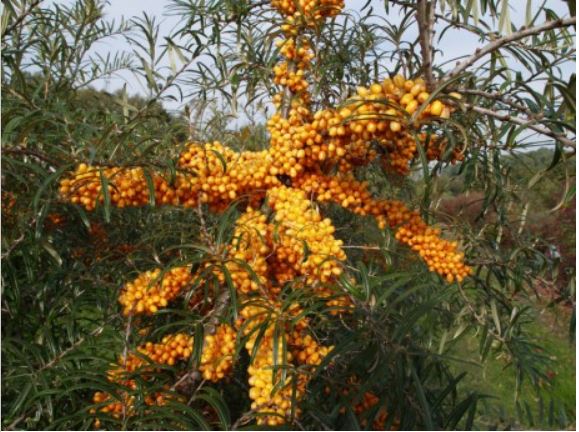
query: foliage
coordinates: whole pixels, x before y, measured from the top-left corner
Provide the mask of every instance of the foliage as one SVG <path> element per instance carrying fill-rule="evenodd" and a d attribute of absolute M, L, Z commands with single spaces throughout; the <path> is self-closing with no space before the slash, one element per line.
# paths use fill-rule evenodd
<path fill-rule="evenodd" d="M 353 301 L 353 314 L 330 318 L 309 291 L 298 295 L 316 339 L 334 350 L 313 373 L 298 421 L 292 426 L 306 429 L 367 428 L 387 409 L 386 429 L 469 429 L 477 426 L 479 402 L 488 396 L 485 388 L 465 388 L 458 346 L 475 346 L 480 362 L 501 355 L 515 384 L 514 397 L 548 383 L 549 357 L 540 351 L 533 316 L 526 304 L 560 264 L 545 245 L 550 242 L 560 245 L 566 264 L 564 299 L 574 307 L 574 267 L 568 260 L 576 242 L 569 234 L 574 223 L 575 78 L 564 71 L 575 59 L 572 18 L 559 19 L 547 3 L 533 11 L 527 9 L 525 28 L 539 27 L 546 21 L 559 24 L 524 37 L 507 16 L 515 1 L 385 2 L 342 14 L 311 32 L 316 58 L 311 81 L 315 109 L 335 106 L 361 86 L 404 72 L 409 77 L 425 76 L 433 96 L 457 107 L 451 119 L 433 124 L 451 144 L 444 160 L 427 164 L 422 147 L 412 166 L 412 177 L 402 178 L 375 164 L 356 173 L 376 196 L 402 199 L 413 204 L 428 222 L 442 224 L 447 237 L 458 238 L 475 273 L 462 283 L 448 284 L 394 240 L 393 232 L 330 203 L 320 209 L 332 219 L 348 257 L 346 265 L 354 279 L 341 278 L 339 287 Z M 173 34 L 161 35 L 158 18 L 146 15 L 115 23 L 104 18 L 105 1 L 87 0 L 49 6 L 34 0 L 4 1 L 2 28 L 2 405 L 4 429 L 88 429 L 94 426 L 93 395 L 96 391 L 113 393 L 121 387 L 105 375 L 119 353 L 178 331 L 199 337 L 207 328 L 206 302 L 235 290 L 207 274 L 193 282 L 172 306 L 137 323 L 123 318 L 117 300 L 122 285 L 150 268 L 191 265 L 196 269 L 232 238 L 241 209 L 234 206 L 217 215 L 205 208 L 155 207 L 119 209 L 104 205 L 92 213 L 59 200 L 58 182 L 80 162 L 104 166 L 143 167 L 174 177 L 177 157 L 189 141 L 221 141 L 236 150 L 258 150 L 268 145 L 264 114 L 271 112 L 272 70 L 280 55 L 274 43 L 280 23 L 266 1 L 172 0 L 166 12 L 182 17 Z M 136 379 L 134 416 L 95 415 L 109 429 L 195 429 L 251 427 L 256 421 L 248 400 L 247 368 L 252 356 L 239 347 L 231 380 L 213 385 L 199 378 L 195 360 L 157 370 L 152 380 Z M 470 32 L 495 48 L 454 69 L 433 49 L 439 40 Z M 112 95 L 90 87 L 99 79 L 125 72 L 142 85 L 145 95 L 130 96 L 125 87 Z M 110 38 L 125 38 L 132 51 L 98 55 L 94 45 Z M 231 321 L 238 311 L 231 297 L 224 307 L 211 310 L 217 321 Z M 380 403 L 361 413 L 355 409 L 368 391 L 378 397 Z M 159 391 L 170 400 L 163 406 L 147 406 L 145 397 Z M 450 151 L 463 149 L 465 159 L 450 167 Z M 236 114 L 246 118 L 247 125 L 238 129 L 227 127 Z M 168 113 L 167 102 L 184 102 L 183 112 Z M 204 301 L 191 311 L 188 300 L 202 291 Z M 574 413 L 567 412 L 557 426 L 573 421 Z M 463 95 L 459 100 L 449 95 L 453 90 Z M 574 311 L 569 328 L 573 338 Z"/>
<path fill-rule="evenodd" d="M 529 384 L 524 384 L 521 399 L 514 400 L 512 392 L 515 382 L 513 375 L 503 373 L 508 359 L 499 349 L 483 364 L 478 363 L 478 348 L 475 338 L 464 338 L 456 348 L 456 352 L 471 361 L 456 366 L 457 370 L 469 372 L 462 384 L 467 388 L 476 389 L 492 396 L 481 401 L 476 423 L 483 429 L 535 428 L 548 429 L 559 427 L 575 416 L 575 346 L 569 343 L 568 330 L 569 311 L 564 307 L 553 310 L 540 304 L 534 306 L 530 318 L 529 331 L 541 340 L 542 351 L 551 359 L 546 375 L 548 383 L 540 383 L 537 388 Z"/>
<path fill-rule="evenodd" d="M 505 156 L 505 164 L 513 179 L 513 192 L 516 199 L 509 209 L 508 217 L 509 223 L 505 228 L 505 234 L 500 245 L 512 247 L 513 242 L 525 238 L 537 249 L 546 254 L 553 254 L 553 258 L 561 262 L 544 275 L 545 280 L 538 284 L 549 290 L 551 295 L 562 300 L 573 302 L 573 295 L 569 295 L 568 287 L 573 278 L 575 266 L 575 199 L 567 193 L 574 182 L 575 174 L 574 158 L 563 161 L 551 167 L 555 154 L 549 149 L 538 150 Z M 445 170 L 442 176 L 443 192 L 437 210 L 437 219 L 451 221 L 459 218 L 473 228 L 479 230 L 491 223 L 496 216 L 496 210 L 484 206 L 485 198 L 482 186 L 474 186 L 467 190 L 464 184 L 464 176 L 457 175 L 456 166 Z M 526 221 L 521 221 L 520 214 L 526 212 Z M 539 181 L 534 178 L 537 173 L 543 173 Z M 555 286 L 551 287 L 546 280 L 554 282 Z"/>

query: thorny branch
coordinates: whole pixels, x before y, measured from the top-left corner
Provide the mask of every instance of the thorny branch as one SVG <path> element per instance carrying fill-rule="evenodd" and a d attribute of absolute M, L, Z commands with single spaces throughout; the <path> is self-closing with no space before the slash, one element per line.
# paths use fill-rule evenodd
<path fill-rule="evenodd" d="M 461 94 L 466 94 L 475 96 L 479 96 L 487 99 L 491 99 L 497 102 L 501 103 L 519 111 L 524 112 L 527 116 L 537 118 L 535 119 L 539 120 L 543 118 L 543 113 L 533 113 L 529 108 L 522 104 L 515 102 L 512 98 L 506 97 L 502 94 L 498 92 L 488 92 L 480 90 L 464 88 L 460 88 L 456 90 Z"/>
<path fill-rule="evenodd" d="M 511 114 L 497 112 L 489 109 L 465 103 L 464 107 L 475 112 L 495 118 L 499 120 L 508 122 L 522 126 L 541 134 L 552 138 L 560 142 L 564 145 L 575 149 L 576 144 L 575 140 L 569 138 L 564 135 L 543 127 L 536 125 L 537 120 L 533 118 L 528 118 L 526 119 L 510 115 Z"/>
<path fill-rule="evenodd" d="M 560 19 L 549 21 L 541 25 L 524 29 L 513 33 L 507 36 L 499 38 L 481 48 L 478 48 L 473 55 L 461 62 L 448 74 L 445 81 L 449 80 L 463 72 L 477 61 L 486 55 L 491 53 L 510 43 L 526 38 L 526 37 L 542 33 L 549 30 L 576 25 L 576 17 L 573 17 L 565 19 Z"/>
<path fill-rule="evenodd" d="M 6 148 L 2 150 L 3 153 L 8 154 L 20 155 L 29 156 L 33 157 L 41 161 L 46 163 L 53 171 L 55 166 L 56 167 L 60 165 L 60 163 L 47 155 L 39 151 L 33 149 L 21 147 L 13 147 L 9 148 Z"/>
<path fill-rule="evenodd" d="M 229 304 L 230 294 L 228 290 L 225 288 L 215 302 L 215 308 L 207 314 L 206 318 L 208 318 L 207 322 L 203 325 L 204 333 L 213 334 L 215 331 L 221 316 Z M 201 374 L 195 369 L 188 371 L 182 376 L 171 386 L 170 391 L 174 391 L 183 384 L 188 381 L 193 384 L 201 378 Z M 205 382 L 203 379 L 196 392 L 202 387 Z M 205 343 L 202 341 L 198 343 Z"/>
<path fill-rule="evenodd" d="M 83 336 L 68 348 L 61 352 L 51 360 L 36 371 L 36 373 L 41 372 L 52 367 L 57 363 L 69 353 L 75 349 L 83 343 L 84 343 L 87 337 L 94 337 L 100 335 L 104 329 L 107 324 L 105 324 L 98 327 L 91 332 L 90 332 L 88 336 Z"/>

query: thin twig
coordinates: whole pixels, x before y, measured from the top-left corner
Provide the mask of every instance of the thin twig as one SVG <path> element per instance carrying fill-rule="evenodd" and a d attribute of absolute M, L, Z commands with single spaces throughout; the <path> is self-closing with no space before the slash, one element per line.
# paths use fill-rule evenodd
<path fill-rule="evenodd" d="M 541 25 L 524 29 L 493 41 L 481 48 L 476 49 L 475 53 L 465 60 L 461 62 L 448 74 L 445 81 L 449 80 L 463 72 L 477 61 L 486 55 L 491 53 L 512 42 L 520 40 L 533 35 L 539 34 L 552 29 L 576 25 L 576 17 L 572 17 L 565 19 L 560 19 L 549 21 Z"/>
<path fill-rule="evenodd" d="M 48 163 L 49 167 L 53 169 L 61 164 L 57 161 L 51 158 L 45 154 L 36 150 L 22 147 L 12 147 L 10 148 L 6 148 L 2 150 L 2 153 L 9 154 L 20 155 L 31 156 L 43 162 Z"/>
<path fill-rule="evenodd" d="M 217 255 L 219 252 L 218 245 L 214 242 L 212 237 L 208 229 L 203 213 L 202 203 L 200 199 L 196 207 L 196 212 L 198 216 L 200 222 L 199 227 L 201 239 L 203 242 L 209 245 L 209 248 L 213 255 Z"/>
<path fill-rule="evenodd" d="M 507 113 L 501 113 L 485 108 L 464 103 L 464 107 L 475 112 L 495 118 L 502 121 L 508 122 L 522 126 L 541 134 L 552 138 L 560 142 L 564 145 L 575 149 L 576 145 L 575 141 L 562 134 L 557 133 L 549 129 L 538 126 L 534 124 L 537 120 L 533 119 L 525 119 L 511 115 Z"/>
<path fill-rule="evenodd" d="M 228 305 L 230 298 L 230 294 L 228 289 L 224 289 L 215 302 L 215 307 L 206 316 L 207 320 L 204 326 L 204 331 L 210 333 L 214 333 L 220 317 Z"/>
<path fill-rule="evenodd" d="M 518 103 L 514 101 L 510 98 L 504 98 L 506 97 L 498 92 L 487 92 L 480 90 L 464 88 L 458 88 L 456 91 L 462 94 L 467 94 L 477 96 L 479 96 L 497 101 L 519 111 L 523 112 L 530 117 L 534 117 L 535 119 L 539 120 L 543 118 L 543 113 L 534 113 L 526 106 Z"/>
<path fill-rule="evenodd" d="M 236 430 L 241 426 L 245 425 L 251 421 L 255 418 L 254 416 L 255 410 L 252 409 L 241 415 L 231 427 L 231 430 Z"/>
<path fill-rule="evenodd" d="M 389 251 L 389 249 L 380 247 L 378 246 L 369 246 L 351 245 L 345 245 L 347 246 L 342 246 L 343 249 L 355 249 L 366 250 L 385 251 Z"/>
<path fill-rule="evenodd" d="M 4 254 L 1 255 L 1 259 L 3 260 L 9 256 L 12 252 L 25 238 L 24 232 L 23 234 L 22 232 L 21 236 L 16 239 L 9 247 Z"/>
<path fill-rule="evenodd" d="M 15 426 L 23 420 L 28 414 L 30 413 L 26 412 L 15 419 L 11 424 L 7 426 L 4 430 L 14 430 Z"/>
<path fill-rule="evenodd" d="M 463 29 L 475 34 L 479 37 L 488 37 L 488 35 L 483 33 L 479 27 L 474 26 L 467 23 L 462 23 L 454 19 L 449 18 L 442 14 L 435 14 L 435 19 L 444 21 L 450 25 L 450 26 Z"/>
<path fill-rule="evenodd" d="M 196 370 L 185 373 L 177 382 L 176 382 L 171 386 L 170 391 L 173 392 L 182 384 L 188 379 L 192 379 L 191 380 L 193 384 L 201 376 L 197 370 Z"/>
<path fill-rule="evenodd" d="M 281 104 L 282 102 L 281 111 L 281 116 L 285 119 L 289 118 L 289 114 L 291 107 L 293 94 L 288 85 L 283 90 L 283 94 Z M 295 61 L 291 60 L 287 60 L 287 70 L 288 74 L 293 74 L 296 70 L 296 66 Z"/>
<path fill-rule="evenodd" d="M 461 282 L 458 285 L 458 290 L 466 305 L 472 315 L 475 319 L 481 326 L 486 327 L 487 323 L 484 317 L 480 315 L 472 304 L 469 298 L 464 291 Z M 489 329 L 489 332 L 498 340 L 502 342 L 506 342 L 504 337 L 499 333 L 493 329 Z"/>
<path fill-rule="evenodd" d="M 40 368 L 36 370 L 36 374 L 52 367 L 61 360 L 69 353 L 75 349 L 83 343 L 84 343 L 87 337 L 91 337 L 98 336 L 104 329 L 107 324 L 105 324 L 98 327 L 91 332 L 90 332 L 88 336 L 83 336 L 68 348 L 63 351 L 56 356 L 50 361 Z"/>

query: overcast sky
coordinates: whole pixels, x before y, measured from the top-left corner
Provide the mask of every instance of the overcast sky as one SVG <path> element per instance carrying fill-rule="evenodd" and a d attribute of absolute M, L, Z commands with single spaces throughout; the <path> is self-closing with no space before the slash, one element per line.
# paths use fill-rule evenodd
<path fill-rule="evenodd" d="M 111 0 L 105 8 L 105 14 L 107 18 L 119 20 L 122 16 L 126 19 L 136 16 L 141 16 L 145 12 L 151 16 L 156 16 L 161 22 L 160 35 L 168 35 L 179 21 L 179 17 L 166 15 L 166 7 L 170 4 L 170 0 Z M 472 54 L 481 44 L 478 38 L 466 31 L 454 31 L 454 33 L 449 32 L 437 46 L 442 52 L 435 60 L 437 64 L 460 56 Z M 129 93 L 143 93 L 143 88 L 127 75 L 123 75 L 122 77 L 98 81 L 95 87 L 109 91 L 114 91 L 118 89 L 126 82 Z M 128 45 L 121 37 L 107 39 L 96 48 L 101 53 L 130 50 Z M 525 10 L 528 0 L 511 0 L 510 16 L 513 23 L 518 26 L 524 23 Z M 551 8 L 560 16 L 568 15 L 568 7 L 563 0 L 547 0 L 547 7 Z M 346 9 L 359 10 L 365 2 L 361 0 L 346 0 Z M 383 0 L 371 0 L 376 14 L 383 9 Z M 58 3 L 65 3 L 70 4 L 74 0 L 45 0 L 45 4 Z M 391 11 L 389 18 L 392 22 L 399 19 L 394 13 L 399 9 L 394 7 Z M 566 74 L 570 74 L 575 71 L 575 64 L 570 64 L 565 69 Z M 180 104 L 172 103 L 167 107 L 173 110 L 183 108 Z M 532 0 L 533 11 L 543 0 Z M 413 27 L 407 34 L 408 37 L 414 37 L 416 32 Z M 540 17 L 538 22 L 543 22 L 544 18 Z"/>

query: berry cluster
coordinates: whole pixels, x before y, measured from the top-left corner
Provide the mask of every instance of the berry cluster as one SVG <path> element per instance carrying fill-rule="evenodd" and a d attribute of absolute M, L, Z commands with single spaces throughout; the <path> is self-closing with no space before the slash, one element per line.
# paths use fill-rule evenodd
<path fill-rule="evenodd" d="M 137 382 L 131 375 L 137 373 L 143 378 L 147 379 L 147 374 L 154 369 L 156 365 L 165 365 L 174 366 L 176 362 L 189 359 L 193 351 L 193 338 L 183 333 L 165 336 L 160 343 L 147 342 L 137 348 L 137 353 L 132 353 L 125 357 L 121 356 L 116 366 L 108 372 L 108 379 L 127 388 L 115 397 L 105 392 L 94 392 L 93 403 L 102 405 L 98 408 L 100 413 L 108 413 L 117 419 L 122 415 L 130 416 L 134 414 L 135 397 L 128 392 L 137 390 Z M 232 370 L 233 354 L 235 349 L 236 329 L 226 324 L 221 324 L 216 329 L 214 334 L 205 335 L 201 356 L 201 361 L 199 367 L 204 379 L 215 382 L 225 377 Z M 166 401 L 168 396 L 158 392 L 150 395 L 146 395 L 144 401 L 146 405 L 163 405 Z M 95 420 L 95 426 L 100 428 L 100 420 Z M 91 411 L 94 415 L 98 410 L 94 407 Z"/>
<path fill-rule="evenodd" d="M 360 423 L 364 428 L 368 427 L 367 420 L 362 416 L 376 406 L 381 401 L 373 392 L 365 392 L 361 401 L 353 407 L 354 412 L 360 419 Z M 388 420 L 388 413 L 385 407 L 381 407 L 375 416 L 372 425 L 372 430 L 380 431 L 385 430 L 386 423 Z M 399 420 L 394 420 L 390 429 L 391 430 L 399 430 Z"/>
<path fill-rule="evenodd" d="M 318 366 L 333 348 L 321 345 L 309 334 L 304 334 L 304 332 L 299 330 L 295 330 L 290 336 L 288 343 L 290 346 L 292 353 L 298 363 L 314 366 Z"/>
<path fill-rule="evenodd" d="M 430 271 L 436 272 L 442 275 L 446 278 L 447 282 L 451 283 L 455 280 L 460 282 L 471 273 L 471 268 L 465 265 L 463 261 L 464 254 L 456 252 L 457 243 L 448 241 L 440 238 L 440 230 L 428 227 L 420 218 L 417 214 L 413 212 L 410 217 L 408 222 L 397 230 L 395 235 L 396 239 L 403 243 L 408 245 L 422 257 L 428 266 Z"/>
<path fill-rule="evenodd" d="M 148 342 L 137 348 L 137 353 L 141 355 L 130 354 L 125 358 L 121 357 L 118 362 L 123 368 L 111 371 L 111 376 L 123 375 L 127 372 L 132 373 L 142 368 L 146 363 L 143 356 L 149 359 L 151 363 L 155 364 L 172 366 L 179 360 L 185 360 L 189 358 L 192 352 L 193 346 L 193 338 L 183 333 L 165 336 L 160 343 L 156 343 Z"/>
<path fill-rule="evenodd" d="M 126 207 L 136 207 L 143 206 L 150 202 L 150 190 L 147 180 L 147 175 L 142 167 L 130 168 L 123 168 L 119 167 L 107 168 L 96 166 L 92 167 L 82 163 L 77 168 L 69 177 L 62 180 L 60 184 L 59 192 L 64 199 L 70 202 L 81 205 L 89 211 L 95 210 L 97 203 L 104 202 L 103 184 L 107 184 L 106 192 L 109 196 L 111 205 L 121 208 Z M 174 190 L 163 177 L 158 174 L 154 173 L 150 176 L 154 191 L 155 202 L 161 205 L 178 205 L 179 201 Z"/>
<path fill-rule="evenodd" d="M 399 74 L 392 79 L 387 79 L 380 83 L 374 83 L 369 88 L 359 87 L 356 94 L 345 101 L 340 109 L 327 109 L 315 113 L 312 122 L 301 127 L 307 131 L 313 130 L 312 136 L 321 136 L 316 146 L 312 146 L 312 153 L 306 163 L 328 161 L 341 164 L 344 171 L 353 165 L 367 164 L 381 152 L 382 157 L 395 172 L 404 175 L 409 173 L 409 164 L 417 155 L 417 142 L 424 146 L 426 134 L 421 133 L 415 138 L 411 132 L 417 128 L 413 126 L 428 119 L 447 118 L 450 114 L 450 108 L 437 100 L 427 104 L 430 96 L 422 79 L 407 80 Z M 381 151 L 369 150 L 368 145 L 371 141 L 377 143 Z M 441 153 L 431 152 L 433 157 Z M 343 159 L 350 163 L 344 165 Z M 421 108 L 420 114 L 416 111 Z"/>
<path fill-rule="evenodd" d="M 283 16 L 288 17 L 288 22 L 291 29 L 295 28 L 294 21 L 303 18 L 309 24 L 314 24 L 321 21 L 325 18 L 338 15 L 344 6 L 344 0 L 300 0 L 296 1 L 292 0 L 272 0 L 271 5 Z"/>
<path fill-rule="evenodd" d="M 267 196 L 269 204 L 275 212 L 271 221 L 264 213 L 249 207 L 237 220 L 232 241 L 227 250 L 226 267 L 231 277 L 232 282 L 241 298 L 255 294 L 274 300 L 278 297 L 285 283 L 295 282 L 293 289 L 298 289 L 308 286 L 313 287 L 320 298 L 331 297 L 335 295 L 333 288 L 337 277 L 343 272 L 340 264 L 346 257 L 341 247 L 342 242 L 334 238 L 334 228 L 330 220 L 322 218 L 301 190 L 280 186 L 269 190 Z M 214 270 L 222 283 L 226 281 L 220 270 Z M 335 302 L 334 298 L 327 302 Z"/>
<path fill-rule="evenodd" d="M 347 379 L 346 385 L 342 387 L 340 393 L 346 400 L 347 405 L 351 406 L 354 413 L 358 418 L 360 424 L 364 429 L 368 430 L 368 422 L 367 417 L 368 413 L 373 414 L 373 418 L 371 430 L 375 430 L 380 431 L 385 430 L 387 422 L 391 423 L 389 430 L 399 430 L 400 423 L 398 418 L 391 419 L 386 407 L 381 405 L 376 412 L 376 406 L 380 403 L 380 399 L 376 394 L 371 391 L 367 391 L 362 394 L 360 400 L 360 387 L 359 378 L 354 375 Z M 347 410 L 345 405 L 340 408 L 340 414 L 345 414 Z M 331 389 L 326 386 L 325 391 L 326 395 L 331 393 Z M 354 397 L 351 396 L 354 392 Z"/>
<path fill-rule="evenodd" d="M 279 239 L 275 253 L 278 261 L 287 263 L 296 275 L 292 279 L 299 275 L 305 276 L 308 283 L 312 283 L 316 281 L 327 282 L 341 274 L 343 269 L 338 262 L 346 259 L 341 240 L 336 240 L 333 236 L 335 229 L 330 219 L 322 219 L 321 215 L 312 206 L 303 191 L 282 186 L 270 189 L 268 196 L 269 203 L 276 212 L 275 217 Z"/>
<path fill-rule="evenodd" d="M 209 381 L 216 382 L 222 379 L 231 372 L 233 361 L 233 354 L 235 350 L 235 345 L 237 333 L 235 329 L 231 326 L 226 324 L 220 324 L 217 328 L 214 334 L 210 334 L 205 336 L 199 368 L 202 374 L 203 378 Z"/>
<path fill-rule="evenodd" d="M 93 403 L 95 404 L 102 405 L 98 408 L 91 408 L 90 413 L 94 415 L 98 412 L 110 415 L 117 419 L 123 416 L 123 414 L 127 417 L 134 415 L 135 411 L 136 397 L 125 392 L 121 394 L 119 400 L 106 392 L 96 392 L 93 397 Z M 167 403 L 168 399 L 173 398 L 160 392 L 144 396 L 144 403 L 148 406 L 162 406 Z M 95 419 L 94 424 L 95 428 L 99 429 L 102 425 L 100 419 Z"/>
<path fill-rule="evenodd" d="M 177 297 L 180 293 L 192 280 L 191 270 L 189 266 L 171 268 L 163 274 L 161 270 L 157 269 L 140 274 L 134 281 L 126 283 L 119 296 L 119 302 L 123 307 L 123 312 L 125 316 L 136 313 L 154 314 L 160 308 L 166 307 L 170 301 Z"/>
<path fill-rule="evenodd" d="M 94 414 L 98 412 L 107 413 L 116 418 L 133 415 L 136 398 L 129 392 L 137 390 L 137 381 L 130 376 L 137 372 L 146 378 L 147 372 L 151 371 L 154 364 L 173 366 L 177 361 L 188 359 L 192 353 L 193 345 L 193 339 L 185 334 L 181 333 L 164 337 L 160 343 L 149 342 L 137 348 L 137 354 L 131 353 L 125 357 L 121 356 L 116 367 L 107 372 L 109 381 L 122 385 L 126 390 L 121 391 L 116 397 L 104 392 L 94 392 L 93 403 L 103 405 L 90 411 Z M 167 398 L 161 393 L 156 393 L 152 395 L 145 395 L 145 405 L 163 405 Z M 101 427 L 98 418 L 95 422 L 95 427 Z"/>
<path fill-rule="evenodd" d="M 198 200 L 202 203 L 207 203 L 215 210 L 222 210 L 239 197 L 251 194 L 254 200 L 259 198 L 260 192 L 262 196 L 267 188 L 278 183 L 277 179 L 269 173 L 267 155 L 267 151 L 237 153 L 216 141 L 202 146 L 193 143 L 181 155 L 179 159 L 179 167 L 187 172 L 189 176 L 182 175 L 177 194 L 185 206 L 192 206 L 197 205 Z"/>
<path fill-rule="evenodd" d="M 229 246 L 227 266 L 236 289 L 241 294 L 246 294 L 257 291 L 261 287 L 269 286 L 268 267 L 266 260 L 271 250 L 270 227 L 264 214 L 249 207 L 237 220 L 232 242 Z M 247 271 L 249 266 L 252 272 Z"/>
<path fill-rule="evenodd" d="M 395 236 L 400 242 L 409 246 L 423 258 L 430 270 L 438 273 L 450 282 L 456 280 L 461 281 L 470 274 L 470 268 L 463 263 L 464 254 L 457 252 L 457 242 L 450 242 L 440 238 L 440 230 L 429 227 L 420 217 L 418 212 L 409 210 L 402 202 L 386 200 L 379 201 L 372 198 L 366 183 L 357 181 L 352 175 L 343 175 L 330 177 L 317 173 L 303 176 L 295 185 L 314 197 L 320 202 L 329 201 L 335 202 L 357 214 L 374 216 L 379 226 L 384 227 L 388 225 L 396 230 Z"/>
<path fill-rule="evenodd" d="M 291 402 L 293 396 L 298 401 L 304 396 L 308 378 L 305 374 L 296 374 L 291 362 L 295 358 L 290 350 L 283 350 L 283 342 L 284 334 L 280 334 L 278 338 L 274 339 L 276 324 L 287 332 L 288 322 L 299 313 L 301 309 L 295 304 L 284 314 L 280 312 L 280 305 L 274 302 L 264 304 L 252 303 L 248 304 L 242 309 L 240 322 L 248 338 L 245 347 L 252 354 L 259 335 L 261 337 L 256 353 L 248 369 L 250 389 L 249 396 L 252 401 L 251 408 L 261 415 L 257 419 L 257 424 L 273 426 L 284 424 L 290 418 L 292 409 Z M 296 326 L 304 332 L 308 325 L 303 321 Z M 304 344 L 302 340 L 297 341 L 303 343 L 295 347 L 307 350 L 309 345 Z M 316 346 L 321 353 L 325 355 L 329 349 L 321 350 L 325 347 Z M 294 415 L 299 416 L 300 410 L 296 406 Z"/>

